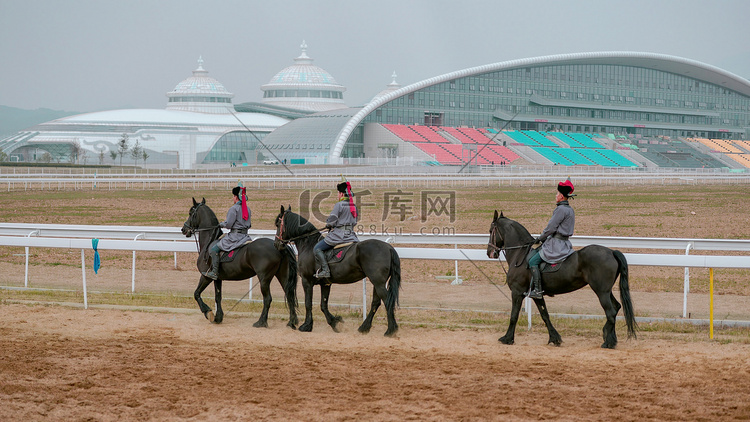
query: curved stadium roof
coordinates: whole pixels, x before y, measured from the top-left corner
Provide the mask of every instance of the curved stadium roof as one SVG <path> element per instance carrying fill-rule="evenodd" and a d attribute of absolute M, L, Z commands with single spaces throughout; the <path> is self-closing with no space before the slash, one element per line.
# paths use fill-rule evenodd
<path fill-rule="evenodd" d="M 433 85 L 459 78 L 515 68 L 544 65 L 565 65 L 598 64 L 619 65 L 654 69 L 708 82 L 750 97 L 750 81 L 725 70 L 697 61 L 674 56 L 652 53 L 612 51 L 608 52 L 595 52 L 564 54 L 513 60 L 469 68 L 434 77 L 403 87 L 384 96 L 375 98 L 347 122 L 339 133 L 329 156 L 332 161 L 339 158 L 346 142 L 354 129 L 365 117 L 379 107 L 399 97 Z"/>

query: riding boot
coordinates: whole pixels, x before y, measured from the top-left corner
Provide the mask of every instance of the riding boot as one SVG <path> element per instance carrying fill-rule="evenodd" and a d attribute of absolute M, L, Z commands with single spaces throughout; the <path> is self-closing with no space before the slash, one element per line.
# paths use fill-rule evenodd
<path fill-rule="evenodd" d="M 538 267 L 530 267 L 532 275 L 532 284 L 533 290 L 529 293 L 528 297 L 534 299 L 543 299 L 543 293 L 541 285 L 541 276 L 540 271 Z"/>
<path fill-rule="evenodd" d="M 219 256 L 221 252 L 214 249 L 212 247 L 209 251 L 209 255 L 211 259 L 211 268 L 207 272 L 201 273 L 205 276 L 213 280 L 218 280 L 218 272 L 220 260 Z"/>
<path fill-rule="evenodd" d="M 329 267 L 327 261 L 325 257 L 325 252 L 319 249 L 315 249 L 314 254 L 316 262 L 320 268 L 315 275 L 316 278 L 330 278 L 330 272 Z"/>

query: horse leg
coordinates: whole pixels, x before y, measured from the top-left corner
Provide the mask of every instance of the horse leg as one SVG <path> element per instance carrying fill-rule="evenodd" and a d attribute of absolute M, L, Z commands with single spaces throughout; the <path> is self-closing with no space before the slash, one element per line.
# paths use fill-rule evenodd
<path fill-rule="evenodd" d="M 263 299 L 263 308 L 259 320 L 252 325 L 257 328 L 268 328 L 267 320 L 270 307 L 272 300 L 272 296 L 270 290 L 270 286 L 272 279 L 271 277 L 266 277 L 262 279 L 261 278 L 260 283 L 261 291 Z"/>
<path fill-rule="evenodd" d="M 549 339 L 548 344 L 553 344 L 556 346 L 560 346 L 562 343 L 562 339 L 560 335 L 553 326 L 549 317 L 549 316 L 544 299 L 534 299 L 534 301 L 544 322 L 549 334 Z"/>
<path fill-rule="evenodd" d="M 194 297 L 198 304 L 200 310 L 209 321 L 212 322 L 214 321 L 214 314 L 209 306 L 202 300 L 201 295 L 202 293 L 208 286 L 213 280 L 210 279 L 204 276 L 201 276 L 199 283 L 194 293 Z"/>
<path fill-rule="evenodd" d="M 390 304 L 386 303 L 386 307 L 388 326 L 387 330 L 384 335 L 387 336 L 394 336 L 398 330 L 398 325 L 395 318 L 395 309 L 396 305 L 395 302 Z M 377 290 L 378 296 L 383 297 L 387 297 L 388 293 L 387 288 L 386 290 L 385 280 L 381 283 L 377 283 L 377 280 L 375 280 L 375 289 Z"/>
<path fill-rule="evenodd" d="M 606 318 L 606 322 L 603 328 L 603 338 L 604 342 L 601 347 L 613 349 L 617 346 L 617 338 L 615 330 L 616 316 L 620 306 L 619 301 L 612 302 L 613 296 L 611 292 L 607 292 L 597 293 L 601 305 L 605 312 Z"/>
<path fill-rule="evenodd" d="M 302 287 L 304 292 L 305 298 L 305 320 L 303 324 L 299 327 L 299 331 L 307 332 L 311 332 L 313 328 L 313 318 L 312 314 L 313 298 L 313 285 L 312 281 L 302 277 Z"/>
<path fill-rule="evenodd" d="M 509 324 L 506 334 L 497 340 L 504 344 L 510 345 L 514 343 L 514 336 L 516 325 L 517 324 L 524 296 L 523 297 L 523 293 L 512 292 L 512 306 Z"/>
<path fill-rule="evenodd" d="M 366 318 L 363 322 L 358 329 L 359 332 L 365 334 L 370 331 L 375 314 L 379 308 L 381 302 L 381 298 L 378 293 L 376 288 L 373 288 L 373 296 L 371 304 L 370 310 Z"/>
<path fill-rule="evenodd" d="M 221 306 L 222 296 L 222 280 L 218 279 L 214 281 L 215 291 L 215 295 L 216 313 L 215 317 L 213 321 L 214 323 L 219 324 L 223 321 L 223 314 L 224 316 L 223 310 Z"/>
<path fill-rule="evenodd" d="M 328 307 L 328 300 L 329 298 L 331 285 L 321 284 L 321 302 L 320 306 L 321 310 L 325 316 L 328 323 L 336 333 L 340 331 L 337 327 L 338 323 L 343 322 L 343 318 L 337 315 L 335 316 L 330 313 Z"/>

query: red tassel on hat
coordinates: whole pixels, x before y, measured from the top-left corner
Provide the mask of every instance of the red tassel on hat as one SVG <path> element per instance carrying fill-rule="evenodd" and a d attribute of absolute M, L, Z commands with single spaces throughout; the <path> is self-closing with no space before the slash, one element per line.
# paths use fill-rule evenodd
<path fill-rule="evenodd" d="M 357 219 L 357 212 L 355 204 L 353 199 L 354 195 L 351 189 L 351 184 L 347 180 L 346 184 L 347 188 L 347 194 L 349 198 L 350 211 L 355 219 L 356 217 Z"/>
<path fill-rule="evenodd" d="M 246 188 L 242 186 L 241 191 L 241 199 L 242 205 L 241 203 L 242 212 L 242 216 L 245 221 L 249 218 L 249 212 L 247 207 L 246 198 Z"/>

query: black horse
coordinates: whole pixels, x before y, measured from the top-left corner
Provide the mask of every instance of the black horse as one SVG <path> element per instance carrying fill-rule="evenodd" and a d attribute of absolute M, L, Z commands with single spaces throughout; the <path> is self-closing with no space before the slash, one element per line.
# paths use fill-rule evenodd
<path fill-rule="evenodd" d="M 311 331 L 313 327 L 312 309 L 313 285 L 320 284 L 321 291 L 321 308 L 329 325 L 337 332 L 337 323 L 342 322 L 341 316 L 334 316 L 327 310 L 331 284 L 348 284 L 356 282 L 367 277 L 373 285 L 373 297 L 369 313 L 357 331 L 363 333 L 369 332 L 375 314 L 383 300 L 387 313 L 388 326 L 385 336 L 393 336 L 399 328 L 395 318 L 395 308 L 398 304 L 401 278 L 400 259 L 393 247 L 385 242 L 373 239 L 355 243 L 340 262 L 330 264 L 331 277 L 321 280 L 315 279 L 315 261 L 313 253 L 314 246 L 321 239 L 320 232 L 307 220 L 282 206 L 275 222 L 277 228 L 276 243 L 278 248 L 283 248 L 290 242 L 295 242 L 299 255 L 299 271 L 305 296 L 306 317 L 304 323 L 299 327 L 300 331 Z"/>
<path fill-rule="evenodd" d="M 258 275 L 263 299 L 263 308 L 260 318 L 253 326 L 258 327 L 268 327 L 267 320 L 272 298 L 270 291 L 270 284 L 274 276 L 278 279 L 285 293 L 287 306 L 290 312 L 288 327 L 295 328 L 298 322 L 296 313 L 297 301 L 296 295 L 297 263 L 293 250 L 289 247 L 277 249 L 272 239 L 260 238 L 237 249 L 233 260 L 221 264 L 217 280 L 212 280 L 202 275 L 193 296 L 198 303 L 201 311 L 210 322 L 221 323 L 223 319 L 223 311 L 221 307 L 221 294 L 222 280 L 243 280 Z M 199 204 L 193 197 L 193 205 L 189 211 L 189 216 L 182 228 L 182 233 L 188 238 L 198 233 L 199 253 L 197 264 L 198 270 L 203 274 L 209 267 L 208 247 L 223 234 L 215 213 L 205 203 L 205 197 Z M 216 315 L 201 299 L 201 294 L 213 281 L 215 288 Z"/>
<path fill-rule="evenodd" d="M 606 322 L 603 329 L 603 348 L 614 348 L 617 343 L 615 328 L 616 316 L 621 306 L 612 293 L 613 287 L 619 274 L 620 280 L 620 292 L 628 333 L 628 338 L 636 336 L 637 325 L 630 296 L 628 280 L 628 267 L 625 256 L 621 252 L 598 245 L 589 245 L 575 252 L 566 259 L 558 271 L 551 273 L 543 273 L 542 282 L 544 293 L 550 296 L 567 293 L 577 290 L 588 284 L 596 294 L 606 314 Z M 487 250 L 488 257 L 495 259 L 499 257 L 499 252 L 504 250 L 509 267 L 507 274 L 507 283 L 512 293 L 512 307 L 509 326 L 506 334 L 498 340 L 505 344 L 513 344 L 515 329 L 524 297 L 530 286 L 531 276 L 527 256 L 535 240 L 521 224 L 507 218 L 495 211 L 493 220 L 490 226 L 490 239 Z M 544 299 L 533 299 L 549 332 L 549 343 L 559 346 L 562 342 L 562 338 L 552 325 L 547 310 Z"/>

